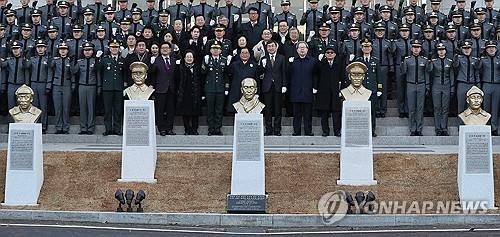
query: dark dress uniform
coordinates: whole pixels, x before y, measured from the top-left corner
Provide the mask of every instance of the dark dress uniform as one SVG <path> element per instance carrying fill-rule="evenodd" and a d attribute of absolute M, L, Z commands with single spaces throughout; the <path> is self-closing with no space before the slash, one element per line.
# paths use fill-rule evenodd
<path fill-rule="evenodd" d="M 53 73 L 49 65 L 50 60 L 48 55 L 46 53 L 45 55 L 32 56 L 28 65 L 30 69 L 31 79 L 31 87 L 34 92 L 33 102 L 34 106 L 42 110 L 40 122 L 42 123 L 42 130 L 45 131 L 47 130 L 48 117 L 47 114 L 47 98 L 46 89 L 48 80 L 53 76 L 52 73 Z M 37 41 L 37 45 L 47 45 L 42 41 Z"/>
<path fill-rule="evenodd" d="M 484 109 L 491 114 L 491 129 L 493 135 L 498 135 L 498 121 L 500 105 L 500 56 L 498 55 L 494 56 L 486 55 L 480 58 L 482 59 L 479 62 L 479 69 L 481 76 L 482 88 L 484 92 Z M 487 47 L 496 47 L 494 40 L 487 43 Z"/>
<path fill-rule="evenodd" d="M 428 73 L 427 67 L 428 59 L 422 56 L 417 56 L 413 55 L 405 58 L 401 66 L 401 73 L 405 75 L 407 87 L 407 96 L 409 115 L 409 127 L 412 136 L 422 136 L 423 122 L 424 120 L 423 113 L 426 91 L 430 90 L 430 85 L 427 73 Z M 414 40 L 411 45 L 421 45 L 421 41 Z"/>
<path fill-rule="evenodd" d="M 394 67 L 396 82 L 396 89 L 398 105 L 399 117 L 401 118 L 407 116 L 408 110 L 406 92 L 406 80 L 405 76 L 401 74 L 401 64 L 404 59 L 411 54 L 411 39 L 409 38 L 406 39 L 400 38 L 393 42 L 395 52 L 393 53 L 394 57 Z"/>
<path fill-rule="evenodd" d="M 331 114 L 333 122 L 333 130 L 335 136 L 340 136 L 341 126 L 341 115 L 342 103 L 340 95 L 340 90 L 346 87 L 346 81 L 344 77 L 344 73 L 345 69 L 343 60 L 337 56 L 330 62 L 325 56 L 319 64 L 317 81 L 315 82 L 315 86 L 318 90 L 316 98 L 316 109 L 318 109 L 321 116 L 322 136 L 329 136 L 330 130 L 328 120 Z"/>
<path fill-rule="evenodd" d="M 188 7 L 181 3 L 179 4 L 177 4 L 177 3 L 167 7 L 170 13 L 170 24 L 173 25 L 175 20 L 179 18 L 182 22 L 183 26 L 184 29 L 189 20 L 190 14 Z"/>
<path fill-rule="evenodd" d="M 232 113 L 236 112 L 232 104 L 240 100 L 241 96 L 241 81 L 246 78 L 252 78 L 257 79 L 258 71 L 258 65 L 254 61 L 250 59 L 245 63 L 244 63 L 239 59 L 230 64 L 228 72 L 228 78 L 230 85 L 229 96 L 227 106 L 227 111 Z"/>
<path fill-rule="evenodd" d="M 304 25 L 305 23 L 306 27 L 305 38 L 308 39 L 308 38 L 311 33 L 311 32 L 315 32 L 315 35 L 319 34 L 318 33 L 319 26 L 320 26 L 322 21 L 323 21 L 322 17 L 323 13 L 317 9 L 309 9 L 304 13 L 303 14 L 299 23 L 300 25 Z"/>
<path fill-rule="evenodd" d="M 59 31 L 59 36 L 63 39 L 65 39 L 71 35 L 71 30 L 72 18 L 68 16 L 58 16 L 53 18 L 50 24 L 56 27 Z"/>
<path fill-rule="evenodd" d="M 222 50 L 221 55 L 225 57 L 228 57 L 233 49 L 232 45 L 231 40 L 227 39 L 223 39 L 222 41 L 218 41 L 218 42 L 221 46 L 222 47 L 221 50 Z M 216 39 L 211 39 L 210 41 L 209 39 L 205 45 L 208 46 L 212 45 L 215 41 L 217 41 Z M 205 54 L 209 55 L 210 53 L 210 48 L 208 47 L 206 47 Z M 250 50 L 252 49 L 250 48 L 249 48 Z"/>
<path fill-rule="evenodd" d="M 71 72 L 71 61 L 69 57 L 54 57 L 51 61 L 50 66 L 53 71 L 53 77 L 48 79 L 47 88 L 48 92 L 52 91 L 53 101 L 55 111 L 56 123 L 56 134 L 68 134 L 70 126 L 70 110 L 71 104 L 72 92 L 75 88 L 76 84 L 74 77 Z M 67 48 L 66 44 L 61 43 L 58 48 Z"/>
<path fill-rule="evenodd" d="M 435 125 L 436 135 L 441 136 L 448 135 L 448 115 L 450 104 L 450 100 L 451 88 L 454 88 L 455 81 L 454 80 L 454 73 L 452 65 L 453 61 L 445 56 L 444 58 L 434 58 L 428 62 L 427 69 L 429 72 L 432 95 L 434 115 L 434 121 Z M 445 49 L 445 45 L 439 43 L 438 47 Z"/>
<path fill-rule="evenodd" d="M 373 46 L 372 54 L 380 61 L 379 71 L 380 87 L 376 89 L 382 92 L 382 95 L 378 99 L 378 112 L 380 117 L 385 117 L 387 109 L 387 103 L 388 89 L 390 84 L 389 77 L 389 71 L 393 64 L 393 58 L 391 52 L 395 51 L 390 47 L 394 47 L 390 40 L 383 38 L 373 38 L 373 43 L 372 48 Z"/>
<path fill-rule="evenodd" d="M 158 12 L 156 9 L 152 8 L 153 9 L 147 9 L 142 12 L 142 20 L 144 25 L 153 25 L 153 24 L 158 22 L 158 16 L 159 18 Z"/>
<path fill-rule="evenodd" d="M 94 17 L 93 22 L 95 24 L 100 24 L 100 23 L 104 18 L 104 10 L 106 6 L 101 3 L 99 3 L 95 2 L 97 3 L 87 5 L 87 9 L 88 8 L 92 9 L 94 13 Z"/>
<path fill-rule="evenodd" d="M 229 69 L 227 58 L 220 56 L 216 59 L 210 55 L 206 55 L 203 62 L 201 70 L 206 77 L 204 85 L 204 90 L 207 102 L 207 119 L 209 135 L 222 135 L 221 129 L 222 125 L 224 102 L 224 94 L 229 88 L 227 73 Z"/>
<path fill-rule="evenodd" d="M 460 55 L 456 55 L 453 60 L 453 66 L 455 70 L 456 80 L 457 82 L 456 87 L 457 101 L 458 107 L 457 111 L 460 113 L 466 109 L 466 92 L 474 85 L 478 86 L 480 81 L 477 69 L 479 65 L 478 58 L 472 56 Z M 467 46 L 463 45 L 462 47 L 470 47 L 472 43 L 466 41 Z"/>
<path fill-rule="evenodd" d="M 46 4 L 38 8 L 42 13 L 41 16 L 43 25 L 48 25 L 48 24 L 52 19 L 55 16 L 57 16 L 57 8 L 55 4 Z"/>
<path fill-rule="evenodd" d="M 188 65 L 184 64 L 180 66 L 178 71 L 179 83 L 177 94 L 177 113 L 183 116 L 183 120 L 185 132 L 185 135 L 198 135 L 198 123 L 201 107 L 201 99 L 202 93 L 201 89 L 202 81 L 202 77 L 200 73 L 201 68 L 197 65 Z"/>
<path fill-rule="evenodd" d="M 381 92 L 381 86 L 379 86 L 382 82 L 379 65 L 380 65 L 380 60 L 372 54 L 368 57 L 364 55 L 355 59 L 355 61 L 364 63 L 367 68 L 366 76 L 363 82 L 363 86 L 372 92 L 369 101 L 371 101 L 371 116 L 372 130 L 372 134 L 375 138 L 376 134 L 375 132 L 376 130 L 376 113 L 378 110 L 378 102 L 379 98 L 378 97 L 377 92 Z"/>
<path fill-rule="evenodd" d="M 102 90 L 104 106 L 104 122 L 106 131 L 103 135 L 121 134 L 123 114 L 123 101 L 124 79 L 125 71 L 124 64 L 124 59 L 119 56 L 119 54 L 115 56 L 111 55 L 103 56 L 97 63 L 97 69 L 100 73 L 102 78 Z M 111 45 L 114 42 L 110 42 Z"/>
<path fill-rule="evenodd" d="M 8 108 L 11 108 L 17 105 L 17 100 L 15 95 L 15 91 L 24 84 L 29 84 L 30 80 L 29 77 L 29 73 L 26 69 L 28 66 L 28 61 L 24 57 L 20 56 L 21 57 L 10 57 L 2 60 L 0 64 L 2 70 L 6 70 L 6 75 L 5 73 L 2 82 L 2 91 L 7 92 L 8 100 Z M 17 42 L 12 45 L 12 48 L 19 47 L 20 43 Z"/>
<path fill-rule="evenodd" d="M 31 20 L 30 13 L 32 10 L 32 8 L 27 5 L 26 6 L 22 6 L 21 8 L 15 10 L 17 14 L 17 23 L 20 24 L 27 23 L 31 23 Z"/>
<path fill-rule="evenodd" d="M 273 22 L 278 23 L 284 20 L 286 20 L 288 24 L 289 28 L 292 27 L 297 27 L 297 20 L 296 15 L 290 12 L 283 12 L 274 16 Z"/>

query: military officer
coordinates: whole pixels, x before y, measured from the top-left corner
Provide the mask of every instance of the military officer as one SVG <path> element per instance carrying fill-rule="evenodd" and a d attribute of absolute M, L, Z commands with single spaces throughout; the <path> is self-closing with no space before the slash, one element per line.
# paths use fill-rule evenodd
<path fill-rule="evenodd" d="M 410 33 L 410 38 L 413 39 L 419 39 L 420 37 L 421 26 L 418 23 L 415 18 L 415 10 L 412 8 L 410 7 L 405 10 L 405 14 L 404 17 L 407 25 L 408 23 L 409 27 Z"/>
<path fill-rule="evenodd" d="M 52 93 L 52 97 L 54 106 L 56 123 L 56 134 L 69 134 L 70 122 L 70 111 L 72 92 L 76 85 L 71 72 L 71 61 L 68 54 L 69 52 L 69 48 L 66 42 L 61 42 L 58 47 L 59 57 L 54 57 L 51 61 L 49 65 L 53 72 L 53 76 L 49 78 L 46 89 L 46 93 Z"/>
<path fill-rule="evenodd" d="M 469 39 L 472 43 L 472 52 L 471 54 L 473 57 L 480 58 L 485 49 L 486 39 L 482 38 L 481 35 L 482 29 L 480 24 L 478 23 L 474 23 L 469 26 L 471 38 Z"/>
<path fill-rule="evenodd" d="M 6 31 L 6 36 L 9 41 L 18 39 L 19 35 L 19 28 L 17 24 L 16 23 L 16 12 L 13 10 L 9 9 L 5 11 L 6 23 L 6 27 L 5 25 Z"/>
<path fill-rule="evenodd" d="M 280 22 L 284 20 L 286 20 L 288 24 L 288 27 L 297 27 L 297 20 L 296 15 L 289 11 L 291 3 L 290 0 L 281 0 L 281 5 L 282 11 L 281 13 L 274 16 L 273 22 Z"/>
<path fill-rule="evenodd" d="M 365 64 L 367 68 L 366 76 L 363 82 L 363 86 L 372 92 L 372 93 L 369 99 L 371 102 L 371 109 L 372 131 L 372 136 L 377 138 L 376 129 L 376 111 L 378 111 L 378 99 L 382 94 L 382 80 L 379 67 L 380 63 L 379 59 L 375 56 L 373 54 L 372 42 L 370 38 L 366 38 L 361 42 L 363 55 L 354 60 Z"/>
<path fill-rule="evenodd" d="M 427 69 L 429 73 L 430 80 L 434 114 L 434 119 L 436 136 L 448 136 L 448 116 L 450 104 L 450 95 L 455 85 L 454 73 L 452 65 L 453 61 L 446 56 L 446 46 L 442 43 L 438 43 L 436 46 L 436 57 L 432 59 L 428 62 Z"/>
<path fill-rule="evenodd" d="M 101 94 L 101 79 L 96 67 L 96 60 L 93 56 L 94 50 L 94 45 L 89 42 L 83 43 L 83 50 L 84 58 L 77 60 L 72 69 L 72 74 L 77 74 L 78 82 L 79 107 L 80 109 L 80 130 L 79 135 L 85 134 L 92 135 L 95 130 L 95 105 L 96 95 Z M 98 92 L 98 88 L 100 88 Z"/>
<path fill-rule="evenodd" d="M 109 48 L 108 44 L 109 42 L 106 37 L 106 31 L 104 27 L 102 26 L 98 26 L 96 29 L 96 39 L 92 40 L 92 44 L 96 47 L 93 49 L 97 52 L 96 53 L 100 51 L 104 53 L 104 55 L 107 55 L 109 52 Z"/>
<path fill-rule="evenodd" d="M 121 22 L 122 19 L 127 18 L 131 18 L 131 12 L 128 8 L 128 0 L 118 0 L 118 9 L 114 15 L 116 22 Z"/>
<path fill-rule="evenodd" d="M 430 1 L 431 5 L 431 11 L 428 13 L 426 15 L 427 21 L 431 20 L 429 19 L 435 17 L 437 21 L 437 25 L 444 25 L 447 23 L 447 19 L 448 20 L 446 15 L 440 11 L 441 1 L 442 0 L 432 0 Z"/>
<path fill-rule="evenodd" d="M 136 7 L 131 10 L 132 14 L 132 20 L 131 24 L 130 33 L 135 34 L 138 32 L 142 32 L 144 26 L 141 19 L 142 11 L 140 8 Z"/>
<path fill-rule="evenodd" d="M 461 41 L 467 38 L 469 31 L 469 29 L 465 26 L 463 24 L 463 17 L 462 12 L 458 11 L 453 11 L 451 15 L 452 15 L 452 21 L 457 33 L 456 34 L 456 38 L 460 41 Z"/>
<path fill-rule="evenodd" d="M 169 24 L 169 22 L 168 18 L 170 14 L 171 13 L 167 10 L 169 9 L 161 9 L 160 11 L 159 9 L 158 16 L 159 14 L 158 22 L 153 25 L 153 29 L 156 33 L 157 34 L 156 37 L 161 37 L 168 31 L 173 31 L 173 26 Z"/>
<path fill-rule="evenodd" d="M 224 7 L 219 7 L 218 10 L 216 8 L 216 14 L 220 19 L 220 15 L 224 16 L 228 19 L 228 23 L 227 28 L 229 31 L 233 31 L 234 29 L 239 27 L 241 23 L 241 18 L 242 12 L 241 8 L 238 7 L 233 5 L 233 0 L 225 0 L 226 4 Z"/>
<path fill-rule="evenodd" d="M 352 15 L 350 11 L 346 9 L 345 8 L 345 0 L 335 0 L 335 6 L 340 9 L 340 19 L 342 19 L 342 22 L 347 25 L 351 22 L 352 18 Z"/>
<path fill-rule="evenodd" d="M 60 39 L 58 35 L 58 29 L 56 26 L 50 25 L 47 30 L 48 37 L 47 38 L 47 55 L 52 58 L 52 57 L 57 56 L 58 50 L 58 45 L 60 41 Z"/>
<path fill-rule="evenodd" d="M 43 13 L 38 9 L 34 9 L 31 11 L 32 27 L 32 35 L 33 39 L 44 39 L 46 38 L 46 34 L 47 26 L 42 21 L 41 14 Z"/>
<path fill-rule="evenodd" d="M 438 40 L 440 39 L 444 39 L 445 37 L 445 31 L 443 26 L 439 25 L 439 16 L 437 12 L 431 12 L 428 16 L 428 22 L 430 26 L 431 26 L 434 32 L 434 37 L 432 38 Z M 443 25 L 445 25 L 444 23 Z"/>
<path fill-rule="evenodd" d="M 226 71 L 229 69 L 228 64 L 228 59 L 221 54 L 221 45 L 218 41 L 214 41 L 211 46 L 210 55 L 205 55 L 202 66 L 202 72 L 206 77 L 204 89 L 206 97 L 208 110 L 207 113 L 207 121 L 209 128 L 208 135 L 222 135 L 221 131 L 224 105 L 224 95 L 228 95 L 229 91 L 229 85 Z"/>
<path fill-rule="evenodd" d="M 345 55 L 346 64 L 350 63 L 362 54 L 361 47 L 361 40 L 359 36 L 360 33 L 358 24 L 354 23 L 350 25 L 349 34 L 349 38 L 345 40 L 344 39 L 343 45 L 342 54 Z"/>
<path fill-rule="evenodd" d="M 45 5 L 42 6 L 38 8 L 42 13 L 41 17 L 42 19 L 42 23 L 47 26 L 54 16 L 57 16 L 58 12 L 57 14 L 56 2 L 55 4 L 54 0 L 47 0 Z"/>
<path fill-rule="evenodd" d="M 392 43 L 396 46 L 393 47 L 394 63 L 394 69 L 397 88 L 397 98 L 398 104 L 399 118 L 408 117 L 408 110 L 406 92 L 406 80 L 405 76 L 401 74 L 401 63 L 406 57 L 411 55 L 411 46 L 410 29 L 410 25 L 406 24 L 402 24 L 399 28 L 399 38 Z"/>
<path fill-rule="evenodd" d="M 142 20 L 144 25 L 153 25 L 153 24 L 158 22 L 158 12 L 155 8 L 155 0 L 146 0 L 147 9 L 142 12 Z"/>
<path fill-rule="evenodd" d="M 28 58 L 36 54 L 34 53 L 35 45 L 35 41 L 32 37 L 31 24 L 27 23 L 23 23 L 21 27 L 21 36 L 19 41 L 20 41 L 23 46 L 22 49 L 24 57 Z"/>
<path fill-rule="evenodd" d="M 330 8 L 330 20 L 326 22 L 329 23 L 331 28 L 330 31 L 330 35 L 337 43 L 341 43 L 346 38 L 347 38 L 348 29 L 346 24 L 344 23 L 340 17 L 340 15 L 341 9 L 335 6 L 331 7 Z M 337 52 L 339 52 L 337 48 Z"/>
<path fill-rule="evenodd" d="M 30 1 L 28 0 L 22 0 L 20 1 L 21 5 L 21 8 L 16 9 L 18 23 L 20 24 L 27 23 L 31 23 L 31 19 L 30 19 L 29 15 L 32 9 L 29 5 Z"/>
<path fill-rule="evenodd" d="M 497 46 L 494 41 L 489 40 L 486 44 L 486 54 L 482 56 L 479 62 L 479 69 L 481 76 L 481 80 L 484 93 L 484 109 L 492 114 L 491 125 L 492 135 L 498 136 L 498 121 L 500 105 L 500 75 L 500 57 L 497 53 Z"/>
<path fill-rule="evenodd" d="M 401 66 L 401 73 L 405 76 L 407 85 L 407 96 L 409 115 L 409 120 L 410 136 L 422 136 L 423 122 L 424 118 L 423 116 L 424 104 L 426 96 L 430 91 L 430 85 L 426 69 L 428 61 L 426 57 L 420 55 L 422 43 L 420 40 L 412 40 L 412 55 L 405 58 Z"/>
<path fill-rule="evenodd" d="M 380 82 L 378 85 L 377 91 L 381 91 L 382 94 L 379 97 L 377 101 L 378 103 L 378 112 L 375 116 L 384 118 L 387 110 L 387 103 L 388 85 L 390 85 L 388 80 L 389 74 L 389 70 L 392 66 L 393 60 L 391 52 L 395 51 L 390 47 L 394 47 L 390 40 L 388 40 L 385 36 L 386 25 L 382 22 L 378 22 L 374 27 L 375 31 L 375 38 L 372 43 L 372 48 L 373 50 L 372 55 L 379 60 L 379 78 Z"/>
<path fill-rule="evenodd" d="M 318 32 L 318 27 L 321 25 L 323 13 L 318 9 L 318 4 L 319 0 L 308 0 L 310 8 L 305 11 L 302 16 L 300 21 L 300 25 L 306 25 L 306 32 L 305 37 L 310 41 L 311 37 L 317 34 Z"/>
<path fill-rule="evenodd" d="M 23 56 L 22 49 L 23 45 L 18 41 L 13 41 L 10 47 L 11 48 L 13 57 L 9 57 L 5 59 L 1 59 L 0 65 L 4 71 L 5 69 L 7 74 L 3 76 L 2 83 L 2 91 L 3 93 L 7 92 L 8 100 L 8 109 L 16 106 L 17 101 L 15 96 L 15 92 L 18 88 L 24 84 L 29 85 L 29 80 L 27 72 L 26 74 L 27 60 Z"/>
<path fill-rule="evenodd" d="M 424 25 L 423 30 L 423 36 L 424 36 L 422 40 L 422 50 L 421 54 L 427 58 L 432 59 L 434 55 L 436 47 L 437 42 L 434 38 L 434 30 L 432 26 L 430 25 Z"/>
<path fill-rule="evenodd" d="M 0 24 L 0 58 L 7 58 L 8 52 L 8 43 L 9 43 L 7 38 L 5 34 L 5 25 L 1 23 Z"/>
<path fill-rule="evenodd" d="M 94 3 L 95 4 L 91 4 L 87 5 L 87 8 L 89 8 L 93 10 L 94 15 L 93 20 L 94 24 L 98 25 L 99 23 L 103 21 L 104 17 L 104 10 L 106 6 L 104 4 L 103 6 L 102 0 L 95 0 Z"/>
<path fill-rule="evenodd" d="M 70 36 L 71 30 L 71 28 L 72 18 L 70 17 L 68 12 L 69 4 L 68 2 L 63 0 L 63 1 L 58 2 L 58 16 L 52 18 L 51 25 L 56 26 L 59 30 L 59 36 L 63 39 L 65 39 Z"/>
<path fill-rule="evenodd" d="M 455 70 L 457 84 L 456 85 L 456 90 L 458 103 L 458 107 L 457 111 L 464 111 L 466 108 L 466 100 L 465 96 L 467 91 L 474 85 L 478 86 L 480 81 L 478 75 L 477 68 L 479 64 L 478 62 L 478 58 L 472 56 L 472 41 L 467 40 L 461 44 L 462 55 L 455 55 L 453 61 L 453 66 Z"/>
<path fill-rule="evenodd" d="M 73 38 L 66 41 L 67 44 L 69 48 L 69 56 L 75 61 L 81 58 L 82 51 L 82 47 L 85 41 L 86 40 L 82 38 L 83 34 L 83 27 L 79 25 L 74 25 L 73 28 Z"/>
<path fill-rule="evenodd" d="M 219 24 L 215 26 L 214 30 L 215 34 L 215 38 L 207 41 L 206 45 L 213 45 L 215 41 L 219 41 L 218 42 L 221 47 L 222 52 L 221 53 L 222 56 L 227 57 L 229 56 L 232 50 L 232 45 L 231 40 L 224 38 L 226 29 L 224 25 L 220 24 Z M 206 53 L 206 54 L 210 54 L 211 47 Z"/>
<path fill-rule="evenodd" d="M 337 43 L 334 39 L 330 37 L 330 27 L 327 23 L 323 23 L 319 28 L 319 37 L 314 38 L 309 44 L 309 49 L 310 47 L 309 53 L 311 56 L 318 59 L 318 61 L 321 61 L 324 55 L 325 51 L 327 47 L 331 47 L 335 48 L 336 51 L 338 51 Z"/>
<path fill-rule="evenodd" d="M 397 24 L 393 21 L 391 19 L 391 13 L 392 9 L 387 5 L 385 5 L 380 8 L 380 11 L 381 21 L 384 25 L 384 38 L 389 39 L 395 39 L 397 36 L 397 32 L 398 28 Z"/>
<path fill-rule="evenodd" d="M 187 6 L 183 4 L 183 0 L 175 0 L 175 4 L 171 5 L 167 7 L 171 15 L 170 20 L 170 24 L 173 25 L 175 20 L 180 19 L 182 22 L 183 28 L 185 29 L 190 16 L 190 14 L 189 10 Z"/>
<path fill-rule="evenodd" d="M 365 14 L 365 10 L 364 8 L 360 6 L 361 7 L 356 7 L 353 9 L 354 13 L 353 23 L 355 23 L 359 25 L 360 32 L 361 36 L 361 38 L 371 38 L 372 36 L 371 28 L 371 23 L 367 23 L 365 20 L 367 19 Z"/>
<path fill-rule="evenodd" d="M 97 90 L 102 90 L 104 105 L 104 122 L 106 130 L 103 134 L 104 136 L 113 135 L 121 135 L 123 111 L 123 96 L 125 68 L 124 58 L 120 57 L 120 43 L 115 39 L 109 42 L 109 46 L 110 54 L 102 57 L 97 63 L 97 69 L 102 78 L 102 88 Z M 102 55 L 97 54 L 98 58 Z"/>
<path fill-rule="evenodd" d="M 455 0 L 456 2 L 456 11 L 461 13 L 463 21 L 463 25 L 467 25 L 466 26 L 470 24 L 472 19 L 471 16 L 471 12 L 467 11 L 465 8 L 466 4 L 466 0 Z"/>
<path fill-rule="evenodd" d="M 113 7 L 109 6 L 104 9 L 105 19 L 101 24 L 105 29 L 108 41 L 109 39 L 110 41 L 114 37 L 117 32 L 119 28 L 119 26 L 117 22 L 114 18 L 115 10 Z"/>
<path fill-rule="evenodd" d="M 497 19 L 497 18 L 500 14 L 498 10 L 495 10 L 493 9 L 494 5 L 494 0 L 485 0 L 486 14 L 486 21 L 494 25 L 498 24 Z"/>
<path fill-rule="evenodd" d="M 448 58 L 453 58 L 455 53 L 459 52 L 458 51 L 458 41 L 456 38 L 456 31 L 455 26 L 451 25 L 447 25 L 445 28 L 446 34 L 444 38 L 440 41 L 445 45 L 446 49 L 446 53 Z"/>
<path fill-rule="evenodd" d="M 48 78 L 52 76 L 52 71 L 49 65 L 50 58 L 46 52 L 47 46 L 44 40 L 40 39 L 36 41 L 36 54 L 30 60 L 28 64 L 28 68 L 30 69 L 31 79 L 30 85 L 34 92 L 33 103 L 36 107 L 42 110 L 40 122 L 42 123 L 42 132 L 45 133 L 47 129 L 48 118 L 47 113 L 47 96 L 46 91 Z"/>
<path fill-rule="evenodd" d="M 94 10 L 88 7 L 83 10 L 84 21 L 83 28 L 83 33 L 82 38 L 88 41 L 90 41 L 94 39 L 95 37 L 96 24 L 94 22 Z"/>
<path fill-rule="evenodd" d="M 476 14 L 477 20 L 477 25 L 478 23 L 481 27 L 481 38 L 486 39 L 494 39 L 495 28 L 493 24 L 486 21 L 486 14 L 487 9 L 483 7 L 479 7 L 474 10 Z"/>
<path fill-rule="evenodd" d="M 256 0 L 256 2 L 252 3 L 251 3 L 247 6 L 241 8 L 245 10 L 244 11 L 243 13 L 248 13 L 249 9 L 250 9 L 254 8 L 258 10 L 259 15 L 258 16 L 258 21 L 259 23 L 264 25 L 266 29 L 267 28 L 272 28 L 274 24 L 273 19 L 273 13 L 271 5 L 268 4 L 263 1 L 265 0 Z M 242 0 L 243 6 L 246 2 L 246 0 Z"/>

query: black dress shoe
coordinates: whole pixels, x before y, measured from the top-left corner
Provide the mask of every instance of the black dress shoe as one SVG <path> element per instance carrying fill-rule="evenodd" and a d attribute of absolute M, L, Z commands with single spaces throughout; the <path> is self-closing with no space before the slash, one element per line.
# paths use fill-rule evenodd
<path fill-rule="evenodd" d="M 442 131 L 438 130 L 440 131 L 436 131 L 436 136 L 442 136 Z"/>
<path fill-rule="evenodd" d="M 411 132 L 410 135 L 411 136 L 416 136 L 416 133 L 415 132 Z"/>
<path fill-rule="evenodd" d="M 400 113 L 398 117 L 401 118 L 405 118 L 405 117 L 404 113 Z"/>
<path fill-rule="evenodd" d="M 492 136 L 498 136 L 498 132 L 499 131 L 496 130 L 492 131 Z"/>
<path fill-rule="evenodd" d="M 386 117 L 385 113 L 381 113 L 380 116 L 381 118 L 385 118 Z"/>
<path fill-rule="evenodd" d="M 293 136 L 301 136 L 301 134 L 299 133 L 294 132 L 292 135 Z"/>
<path fill-rule="evenodd" d="M 43 129 L 42 132 L 42 134 L 46 134 L 47 133 L 47 129 Z"/>
<path fill-rule="evenodd" d="M 281 136 L 281 132 L 279 131 L 275 131 L 274 134 L 276 136 Z"/>
<path fill-rule="evenodd" d="M 416 132 L 416 136 L 423 136 L 422 132 L 418 131 Z"/>
<path fill-rule="evenodd" d="M 92 135 L 95 134 L 91 131 L 88 131 L 87 134 L 88 135 Z"/>
<path fill-rule="evenodd" d="M 337 137 L 341 137 L 341 133 L 340 132 L 336 132 L 333 134 Z"/>
<path fill-rule="evenodd" d="M 170 130 L 170 131 L 167 132 L 167 135 L 172 135 L 170 136 L 176 135 L 176 133 Z"/>
<path fill-rule="evenodd" d="M 54 133 L 57 134 L 63 134 L 63 131 L 62 130 L 58 130 Z"/>
<path fill-rule="evenodd" d="M 199 135 L 199 134 L 197 130 L 193 130 L 192 135 Z"/>
<path fill-rule="evenodd" d="M 307 133 L 304 135 L 309 136 L 314 136 L 314 133 Z"/>
<path fill-rule="evenodd" d="M 106 136 L 114 134 L 110 131 L 105 131 L 103 134 L 103 136 Z"/>
<path fill-rule="evenodd" d="M 377 134 L 374 132 L 372 132 L 372 137 L 377 137 Z"/>
<path fill-rule="evenodd" d="M 167 131 L 160 131 L 160 136 L 166 136 L 167 135 Z"/>
<path fill-rule="evenodd" d="M 213 135 L 213 132 L 207 132 L 209 133 L 206 135 L 211 136 Z"/>
<path fill-rule="evenodd" d="M 122 132 L 120 131 L 115 131 L 114 134 L 120 136 L 122 135 Z"/>
<path fill-rule="evenodd" d="M 81 131 L 77 134 L 80 135 L 85 135 L 88 133 L 85 131 Z"/>
<path fill-rule="evenodd" d="M 63 131 L 62 134 L 69 134 L 69 131 Z"/>
<path fill-rule="evenodd" d="M 266 131 L 264 134 L 264 136 L 268 136 L 273 135 L 273 133 L 269 131 Z"/>
<path fill-rule="evenodd" d="M 327 132 L 323 132 L 322 135 L 322 137 L 326 137 L 330 134 Z"/>
<path fill-rule="evenodd" d="M 447 130 L 443 130 L 441 134 L 443 136 L 449 136 L 449 134 Z"/>

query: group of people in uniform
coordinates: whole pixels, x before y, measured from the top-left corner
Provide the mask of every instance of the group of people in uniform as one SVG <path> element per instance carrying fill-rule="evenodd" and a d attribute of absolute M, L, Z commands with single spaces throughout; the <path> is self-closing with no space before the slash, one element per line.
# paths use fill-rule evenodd
<path fill-rule="evenodd" d="M 45 133 L 48 125 L 48 112 L 55 113 L 56 134 L 68 134 L 71 114 L 80 114 L 80 134 L 94 134 L 96 114 L 104 113 L 105 135 L 121 135 L 124 96 L 123 89 L 133 84 L 130 65 L 135 62 L 145 63 L 149 69 L 146 84 L 153 87 L 157 125 L 161 136 L 174 135 L 173 124 L 175 115 L 182 115 L 186 135 L 197 135 L 199 119 L 205 105 L 209 135 L 221 135 L 223 116 L 235 113 L 232 104 L 241 99 L 240 85 L 244 78 L 256 79 L 261 100 L 264 104 L 265 135 L 281 136 L 281 120 L 284 107 L 288 116 L 293 116 L 293 136 L 312 136 L 312 117 L 315 110 L 321 118 L 322 136 L 332 135 L 328 119 L 333 119 L 333 135 L 340 136 L 341 126 L 342 90 L 349 85 L 345 67 L 352 62 L 362 62 L 368 67 L 363 85 L 373 92 L 370 97 L 374 117 L 386 117 L 388 98 L 397 99 L 399 118 L 408 118 L 411 136 L 422 136 L 424 115 L 434 116 L 436 136 L 448 136 L 448 116 L 456 116 L 466 108 L 465 95 L 473 85 L 484 90 L 484 109 L 492 114 L 491 122 L 493 135 L 498 135 L 498 121 L 500 105 L 500 57 L 497 52 L 500 29 L 500 13 L 493 8 L 493 0 L 484 0 L 485 7 L 475 7 L 475 0 L 468 7 L 465 0 L 457 0 L 447 14 L 441 11 L 441 0 L 430 0 L 430 6 L 419 5 L 418 1 L 386 0 L 385 4 L 375 4 L 370 0 L 353 0 L 347 9 L 345 0 L 335 0 L 334 6 L 321 5 L 319 0 L 308 0 L 309 5 L 299 17 L 290 11 L 291 0 L 281 0 L 281 10 L 276 11 L 263 0 L 241 0 L 241 6 L 236 6 L 233 0 L 215 0 L 214 7 L 204 0 L 177 0 L 170 6 L 163 1 L 146 0 L 146 10 L 127 0 L 118 0 L 116 6 L 107 5 L 100 0 L 83 7 L 80 0 L 47 1 L 40 7 L 37 1 L 21 0 L 21 8 L 14 10 L 8 1 L 0 1 L 1 111 L 16 104 L 15 91 L 24 84 L 29 85 L 34 92 L 33 104 L 43 111 L 40 119 Z M 374 119 L 372 136 L 377 136 Z M 305 31 L 297 29 L 302 24 Z"/>

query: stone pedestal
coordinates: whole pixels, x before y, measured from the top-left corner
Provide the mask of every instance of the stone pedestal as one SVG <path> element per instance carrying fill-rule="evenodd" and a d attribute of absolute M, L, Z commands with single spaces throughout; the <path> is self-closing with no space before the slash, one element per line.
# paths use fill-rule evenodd
<path fill-rule="evenodd" d="M 124 106 L 124 111 L 122 155 L 122 160 L 121 179 L 117 180 L 120 182 L 141 182 L 154 183 L 157 181 L 154 177 L 157 157 L 154 101 L 150 100 L 126 100 Z"/>
<path fill-rule="evenodd" d="M 263 114 L 236 114 L 235 117 L 232 164 L 231 191 L 227 198 L 227 211 L 231 213 L 266 213 L 265 178 L 264 141 Z"/>
<path fill-rule="evenodd" d="M 338 185 L 376 185 L 377 181 L 373 177 L 373 158 L 372 135 L 371 112 L 371 101 L 343 101 L 341 144 L 340 167 L 340 179 L 336 181 Z"/>
<path fill-rule="evenodd" d="M 492 147 L 491 129 L 489 125 L 466 125 L 464 126 L 460 126 L 459 133 L 459 153 L 457 181 L 458 181 L 459 197 L 461 202 L 467 201 L 478 202 L 486 202 L 486 208 L 494 208 L 494 187 L 493 170 Z"/>
<path fill-rule="evenodd" d="M 33 123 L 11 123 L 9 126 L 6 176 L 5 193 L 5 197 L 3 205 L 8 206 L 12 206 L 37 205 L 39 194 L 44 181 L 43 168 L 42 139 L 42 125 Z"/>

